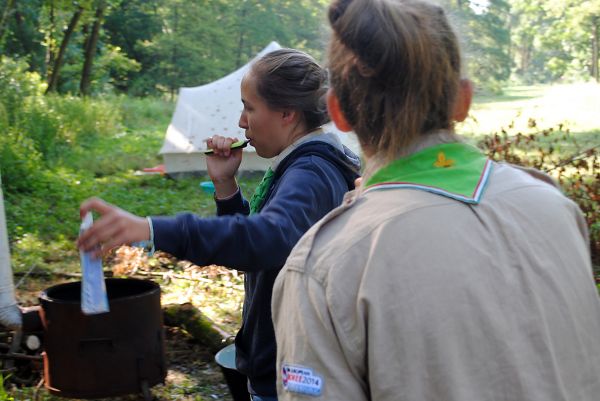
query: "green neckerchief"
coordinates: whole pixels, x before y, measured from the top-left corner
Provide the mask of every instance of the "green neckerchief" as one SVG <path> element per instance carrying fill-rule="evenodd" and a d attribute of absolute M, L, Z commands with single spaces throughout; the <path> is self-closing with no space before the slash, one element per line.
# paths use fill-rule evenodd
<path fill-rule="evenodd" d="M 250 214 L 254 214 L 258 212 L 263 203 L 265 199 L 274 177 L 274 171 L 269 167 L 266 172 L 251 198 L 250 203 Z"/>
<path fill-rule="evenodd" d="M 479 203 L 488 180 L 492 164 L 477 148 L 460 142 L 435 145 L 404 158 L 398 159 L 379 170 L 367 180 L 365 192 L 382 189 L 405 188 L 423 190 L 452 198 L 466 203 L 475 204 Z"/>

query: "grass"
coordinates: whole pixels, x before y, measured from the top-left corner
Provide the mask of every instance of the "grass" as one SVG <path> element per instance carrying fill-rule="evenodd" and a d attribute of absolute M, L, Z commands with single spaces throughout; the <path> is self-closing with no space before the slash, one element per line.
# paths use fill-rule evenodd
<path fill-rule="evenodd" d="M 78 206 L 81 202 L 91 196 L 96 196 L 138 215 L 169 215 L 184 211 L 191 211 L 203 216 L 214 215 L 214 202 L 211 194 L 203 193 L 198 184 L 207 177 L 188 178 L 172 180 L 159 175 L 137 175 L 141 169 L 163 163 L 158 154 L 175 104 L 159 99 L 136 99 L 117 97 L 109 100 L 118 111 L 112 121 L 113 130 L 99 135 L 88 135 L 82 143 L 67 154 L 61 155 L 60 161 L 52 170 L 38 172 L 43 182 L 35 193 L 5 193 L 8 227 L 12 242 L 13 265 L 16 272 L 21 272 L 35 266 L 39 269 L 52 269 L 57 258 L 63 262 L 62 269 L 78 269 L 78 256 L 73 244 L 78 232 L 79 220 Z M 247 193 L 251 193 L 256 180 L 247 179 L 241 184 Z M 54 103 L 69 111 L 59 99 L 55 99 Z M 70 112 L 63 113 L 72 119 L 77 118 Z M 106 102 L 105 98 L 98 102 Z"/>
<path fill-rule="evenodd" d="M 566 84 L 523 86 L 514 86 L 506 88 L 501 95 L 475 95 L 472 110 L 468 119 L 458 127 L 459 132 L 475 137 L 498 131 L 500 127 L 505 127 L 513 123 L 516 129 L 527 131 L 530 120 L 534 120 L 538 127 L 553 127 L 561 123 L 566 125 L 573 133 L 577 133 L 583 143 L 600 144 L 600 85 L 596 83 L 579 83 L 577 84 Z"/>

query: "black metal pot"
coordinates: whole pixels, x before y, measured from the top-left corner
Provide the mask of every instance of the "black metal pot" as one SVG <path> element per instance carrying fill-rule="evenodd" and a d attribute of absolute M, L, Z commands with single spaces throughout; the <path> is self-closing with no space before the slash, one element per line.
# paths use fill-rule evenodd
<path fill-rule="evenodd" d="M 73 398 L 100 398 L 141 392 L 149 399 L 149 387 L 165 381 L 166 365 L 164 347 L 164 334 L 159 285 L 151 281 L 132 279 L 106 279 L 110 312 L 96 315 L 84 315 L 81 311 L 81 281 L 57 285 L 46 289 L 40 296 L 42 322 L 44 326 L 44 375 L 46 388 L 53 394 Z"/>

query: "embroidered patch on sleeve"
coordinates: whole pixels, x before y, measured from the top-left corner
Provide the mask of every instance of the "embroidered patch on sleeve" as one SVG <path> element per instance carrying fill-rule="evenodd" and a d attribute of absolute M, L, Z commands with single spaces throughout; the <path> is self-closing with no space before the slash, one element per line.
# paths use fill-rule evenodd
<path fill-rule="evenodd" d="M 284 364 L 282 368 L 282 377 L 283 387 L 286 391 L 313 396 L 320 396 L 323 384 L 323 380 L 321 376 L 315 374 L 312 369 L 301 366 Z"/>

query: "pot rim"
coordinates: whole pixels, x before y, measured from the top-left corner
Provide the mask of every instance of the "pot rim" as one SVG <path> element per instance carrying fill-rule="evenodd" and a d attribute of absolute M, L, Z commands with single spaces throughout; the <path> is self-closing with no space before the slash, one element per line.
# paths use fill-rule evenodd
<path fill-rule="evenodd" d="M 148 285 L 148 289 L 142 292 L 113 298 L 109 298 L 109 303 L 124 301 L 130 301 L 137 298 L 146 297 L 157 291 L 160 293 L 160 285 L 152 280 L 132 278 L 104 278 L 107 286 L 111 283 L 119 283 L 130 282 L 145 283 L 142 285 Z M 81 303 L 81 299 L 76 299 L 72 300 L 68 299 L 62 299 L 51 297 L 48 293 L 58 288 L 77 287 L 81 287 L 82 281 L 73 281 L 71 282 L 67 282 L 55 285 L 47 288 L 40 293 L 38 297 L 40 301 L 51 303 L 70 304 L 78 305 Z"/>

